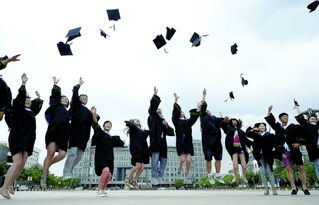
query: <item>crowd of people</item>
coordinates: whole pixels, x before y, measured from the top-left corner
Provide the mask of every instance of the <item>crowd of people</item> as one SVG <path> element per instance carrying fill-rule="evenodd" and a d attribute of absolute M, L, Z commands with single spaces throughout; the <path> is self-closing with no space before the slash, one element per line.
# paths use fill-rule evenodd
<path fill-rule="evenodd" d="M 276 188 L 273 172 L 273 164 L 275 159 L 280 160 L 285 168 L 292 189 L 291 194 L 296 195 L 298 191 L 295 182 L 292 166 L 296 165 L 300 174 L 304 195 L 310 195 L 307 185 L 307 181 L 300 146 L 305 144 L 310 159 L 314 164 L 319 179 L 319 125 L 316 114 L 306 116 L 300 111 L 300 107 L 296 106 L 297 114 L 296 119 L 298 124 L 288 123 L 288 113 L 281 113 L 278 117 L 278 122 L 272 113 L 273 107 L 269 106 L 265 122 L 259 122 L 243 131 L 241 119 L 213 115 L 207 108 L 206 95 L 206 89 L 203 90 L 202 98 L 195 108 L 189 110 L 190 116 L 188 119 L 178 103 L 179 97 L 175 92 L 172 116 L 173 129 L 163 116 L 162 111 L 159 107 L 161 100 L 158 94 L 158 89 L 154 86 L 154 94 L 151 99 L 148 111 L 149 115 L 147 120 L 148 130 L 143 129 L 139 118 L 124 121 L 126 126 L 126 132 L 130 139 L 129 146 L 132 168 L 125 181 L 125 185 L 130 188 L 139 189 L 138 180 L 146 164 L 151 163 L 151 183 L 155 186 L 162 182 L 167 162 L 167 145 L 166 136 L 176 136 L 176 146 L 177 154 L 180 158 L 178 173 L 181 178 L 184 163 L 186 162 L 185 177 L 185 183 L 191 183 L 190 172 L 192 157 L 194 153 L 192 127 L 198 120 L 200 121 L 202 146 L 205 159 L 208 179 L 212 185 L 217 181 L 224 183 L 221 173 L 221 163 L 223 155 L 222 138 L 222 130 L 225 134 L 225 147 L 232 160 L 234 178 L 231 183 L 235 184 L 238 179 L 239 163 L 242 171 L 241 175 L 243 183 L 248 184 L 246 176 L 249 150 L 251 151 L 260 168 L 264 190 L 264 195 L 269 195 L 268 180 L 273 195 L 278 195 Z M 88 96 L 84 94 L 79 95 L 79 89 L 85 83 L 81 77 L 78 84 L 74 86 L 71 101 L 65 96 L 61 94 L 61 89 L 58 85 L 59 79 L 53 76 L 53 85 L 48 107 L 45 112 L 45 118 L 48 124 L 45 140 L 47 154 L 43 164 L 43 173 L 41 179 L 41 185 L 42 189 L 47 189 L 47 177 L 51 166 L 67 157 L 63 171 L 63 177 L 67 178 L 72 177 L 74 168 L 80 162 L 90 137 L 91 126 L 93 128 L 92 145 L 96 146 L 95 155 L 95 172 L 100 178 L 97 196 L 107 196 L 106 187 L 112 176 L 114 165 L 113 147 L 123 147 L 124 143 L 119 136 L 111 135 L 112 123 L 108 120 L 99 125 L 99 117 L 96 107 L 87 108 Z M 12 185 L 23 169 L 27 159 L 33 153 L 33 149 L 36 138 L 36 116 L 41 110 L 43 103 L 40 94 L 36 92 L 37 99 L 31 100 L 26 91 L 27 75 L 23 74 L 21 78 L 21 85 L 16 98 L 12 100 L 11 90 L 0 75 L 0 120 L 4 118 L 10 130 L 9 139 L 9 147 L 14 162 L 9 169 L 0 193 L 5 199 L 11 199 L 10 194 L 15 194 Z M 19 61 L 19 54 L 10 58 L 0 58 L 0 70 L 4 69 L 10 62 Z M 267 131 L 267 124 L 274 130 L 274 134 Z M 215 173 L 212 172 L 212 163 L 214 157 Z M 148 137 L 150 143 L 146 142 Z"/>

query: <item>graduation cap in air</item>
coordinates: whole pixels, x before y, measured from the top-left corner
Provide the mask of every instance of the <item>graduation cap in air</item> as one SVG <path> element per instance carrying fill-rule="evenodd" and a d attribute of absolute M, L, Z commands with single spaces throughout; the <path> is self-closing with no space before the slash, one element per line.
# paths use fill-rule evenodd
<path fill-rule="evenodd" d="M 117 20 L 121 19 L 119 11 L 119 9 L 108 9 L 106 10 L 108 17 L 108 18 L 111 22 L 112 20 L 115 21 L 119 21 Z"/>
<path fill-rule="evenodd" d="M 248 85 L 248 80 L 244 79 L 243 74 L 240 75 L 241 81 L 241 83 L 243 87 L 246 85 Z"/>
<path fill-rule="evenodd" d="M 317 0 L 313 2 L 308 5 L 307 8 L 310 10 L 309 13 L 315 11 L 319 4 L 319 1 Z"/>
<path fill-rule="evenodd" d="M 67 39 L 68 37 L 67 42 L 68 42 L 76 38 L 81 36 L 80 32 L 81 28 L 82 27 L 77 27 L 79 28 L 75 28 L 70 30 L 69 31 L 66 36 Z"/>
<path fill-rule="evenodd" d="M 171 40 L 171 39 L 175 33 L 177 31 L 173 28 L 166 27 L 167 31 L 166 34 L 166 38 L 167 40 Z"/>
<path fill-rule="evenodd" d="M 100 31 L 101 36 L 105 37 L 103 38 L 110 37 L 106 32 L 101 29 L 100 30 Z"/>
<path fill-rule="evenodd" d="M 57 45 L 59 51 L 61 56 L 72 55 L 73 55 L 72 50 L 71 52 L 70 44 L 65 43 L 61 42 L 60 41 Z"/>
<path fill-rule="evenodd" d="M 231 100 L 235 99 L 235 98 L 232 90 L 229 94 L 229 99 Z M 229 100 L 227 99 L 225 100 L 223 101 L 226 102 Z"/>
<path fill-rule="evenodd" d="M 238 46 L 235 42 L 235 44 L 231 46 L 231 51 L 232 55 L 236 54 L 238 50 L 237 49 Z"/>
<path fill-rule="evenodd" d="M 294 103 L 295 107 L 298 106 L 300 106 L 298 102 L 294 99 Z"/>
<path fill-rule="evenodd" d="M 200 35 L 195 32 L 194 32 L 190 40 L 191 44 L 192 42 L 192 48 L 193 46 L 198 47 L 200 45 L 201 39 L 202 39 Z"/>
<path fill-rule="evenodd" d="M 158 49 L 159 49 L 165 45 L 166 45 L 166 42 L 163 36 L 164 35 L 156 35 L 158 36 L 154 39 L 153 40 L 154 43 L 157 48 Z"/>

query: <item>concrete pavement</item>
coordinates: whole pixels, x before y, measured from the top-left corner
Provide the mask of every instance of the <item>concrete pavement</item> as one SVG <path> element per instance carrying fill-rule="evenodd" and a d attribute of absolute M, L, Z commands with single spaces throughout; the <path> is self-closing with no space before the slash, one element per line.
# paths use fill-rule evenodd
<path fill-rule="evenodd" d="M 211 191 L 191 190 L 161 190 L 139 191 L 126 191 L 120 190 L 116 191 L 108 191 L 108 197 L 102 198 L 98 198 L 95 191 L 63 191 L 21 192 L 17 192 L 13 195 L 11 200 L 0 199 L 0 205 L 5 205 L 9 204 L 16 205 L 41 205 L 97 205 L 102 204 L 113 205 L 168 205 L 172 204 L 177 205 L 195 205 L 216 204 L 221 205 L 225 204 L 238 205 L 248 204 L 261 205 L 319 205 L 319 190 L 311 190 L 311 196 L 305 196 L 302 191 L 299 191 L 297 196 L 291 196 L 290 191 L 278 190 L 279 196 L 264 196 L 262 191 L 258 190 L 215 190 Z"/>

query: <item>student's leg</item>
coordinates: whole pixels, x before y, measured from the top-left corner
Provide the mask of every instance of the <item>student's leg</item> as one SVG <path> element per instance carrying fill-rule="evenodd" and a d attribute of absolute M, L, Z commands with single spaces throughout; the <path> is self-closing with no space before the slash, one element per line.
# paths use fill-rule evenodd
<path fill-rule="evenodd" d="M 160 158 L 160 166 L 159 173 L 159 177 L 164 177 L 164 174 L 167 162 L 167 158 Z"/>
<path fill-rule="evenodd" d="M 107 184 L 110 179 L 110 175 L 111 175 L 110 171 L 108 167 L 106 167 L 102 170 L 102 174 L 101 174 L 99 183 L 98 190 L 104 190 L 106 188 Z"/>
<path fill-rule="evenodd" d="M 72 174 L 71 171 L 73 164 L 77 156 L 77 151 L 76 147 L 72 147 L 67 150 L 67 158 L 65 162 L 63 173 L 63 176 L 70 176 Z"/>
<path fill-rule="evenodd" d="M 151 172 L 152 178 L 157 178 L 158 176 L 158 166 L 159 156 L 159 152 L 154 152 L 156 153 L 152 153 L 151 158 Z"/>
<path fill-rule="evenodd" d="M 261 165 L 260 168 L 261 174 L 262 184 L 264 185 L 264 189 L 266 190 L 270 189 L 268 187 L 267 175 L 266 166 L 266 162 L 265 164 L 264 160 L 260 160 Z"/>
<path fill-rule="evenodd" d="M 319 181 L 319 158 L 318 158 L 313 162 L 315 167 L 317 178 Z"/>
<path fill-rule="evenodd" d="M 247 163 L 245 157 L 245 153 L 244 155 L 243 153 L 239 155 L 241 165 L 242 169 L 242 177 L 244 182 L 246 183 L 248 182 L 246 178 L 247 167 Z"/>
<path fill-rule="evenodd" d="M 191 169 L 191 154 L 187 154 L 186 157 L 186 176 L 189 177 L 190 167 Z"/>
<path fill-rule="evenodd" d="M 60 149 L 58 151 L 58 155 L 54 156 L 54 157 L 51 162 L 51 166 L 52 165 L 64 159 L 66 155 L 66 152 Z"/>
<path fill-rule="evenodd" d="M 2 187 L 2 189 L 8 189 L 11 185 L 15 179 L 16 176 L 18 176 L 23 168 L 23 153 L 21 152 L 16 154 L 11 158 L 13 159 L 13 163 L 10 167 L 7 173 L 4 183 Z"/>
<path fill-rule="evenodd" d="M 235 152 L 232 156 L 233 173 L 234 177 L 233 182 L 236 182 L 237 181 L 238 169 L 238 154 L 236 153 Z"/>
<path fill-rule="evenodd" d="M 180 157 L 179 170 L 177 170 L 181 173 L 182 168 L 184 163 L 186 159 L 186 154 L 181 154 Z"/>
<path fill-rule="evenodd" d="M 266 172 L 272 188 L 272 190 L 276 190 L 275 179 L 270 167 L 271 166 L 267 163 L 265 163 L 266 167 Z"/>
<path fill-rule="evenodd" d="M 76 158 L 75 158 L 71 167 L 70 173 L 71 172 L 72 174 L 75 167 L 81 160 L 84 153 L 85 152 L 77 147 L 76 148 Z"/>
<path fill-rule="evenodd" d="M 131 170 L 128 176 L 127 175 L 127 180 L 131 179 L 132 178 L 133 178 L 134 173 L 138 171 L 140 169 L 141 165 L 141 163 L 137 163 L 136 161 L 135 165 Z"/>
<path fill-rule="evenodd" d="M 302 188 L 305 189 L 307 189 L 307 183 L 306 174 L 304 168 L 304 166 L 302 165 L 297 165 L 297 167 L 299 171 L 302 184 Z"/>
<path fill-rule="evenodd" d="M 292 189 L 295 189 L 296 191 L 296 187 L 294 177 L 293 171 L 290 165 L 286 166 L 286 171 L 288 179 L 291 185 Z"/>
<path fill-rule="evenodd" d="M 212 164 L 210 159 L 210 161 L 206 160 L 206 165 L 207 173 L 210 174 L 211 174 L 211 170 L 212 166 L 211 164 Z"/>
<path fill-rule="evenodd" d="M 136 174 L 134 178 L 134 181 L 137 182 L 139 177 L 142 173 L 144 169 L 144 163 L 138 163 L 139 165 L 139 169 L 138 169 Z"/>
<path fill-rule="evenodd" d="M 44 161 L 43 166 L 43 176 L 47 176 L 49 171 L 49 167 L 51 166 L 51 163 L 54 157 L 56 150 L 56 143 L 52 142 L 48 145 L 47 150 L 47 155 Z"/>

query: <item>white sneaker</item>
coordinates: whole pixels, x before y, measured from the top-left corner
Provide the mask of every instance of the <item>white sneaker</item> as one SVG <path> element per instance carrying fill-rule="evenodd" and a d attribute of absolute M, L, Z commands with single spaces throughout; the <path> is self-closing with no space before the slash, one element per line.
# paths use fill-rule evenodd
<path fill-rule="evenodd" d="M 208 174 L 208 178 L 210 183 L 212 184 L 210 185 L 214 185 L 215 183 L 215 181 L 212 174 Z"/>
<path fill-rule="evenodd" d="M 104 190 L 99 190 L 97 193 L 97 197 L 107 197 L 107 192 Z"/>
<path fill-rule="evenodd" d="M 219 182 L 223 184 L 225 184 L 225 182 L 223 180 L 221 175 L 217 175 L 213 178 L 215 179 Z"/>
<path fill-rule="evenodd" d="M 154 185 L 158 185 L 159 183 L 158 179 L 154 177 L 152 177 L 151 180 L 151 184 Z"/>

